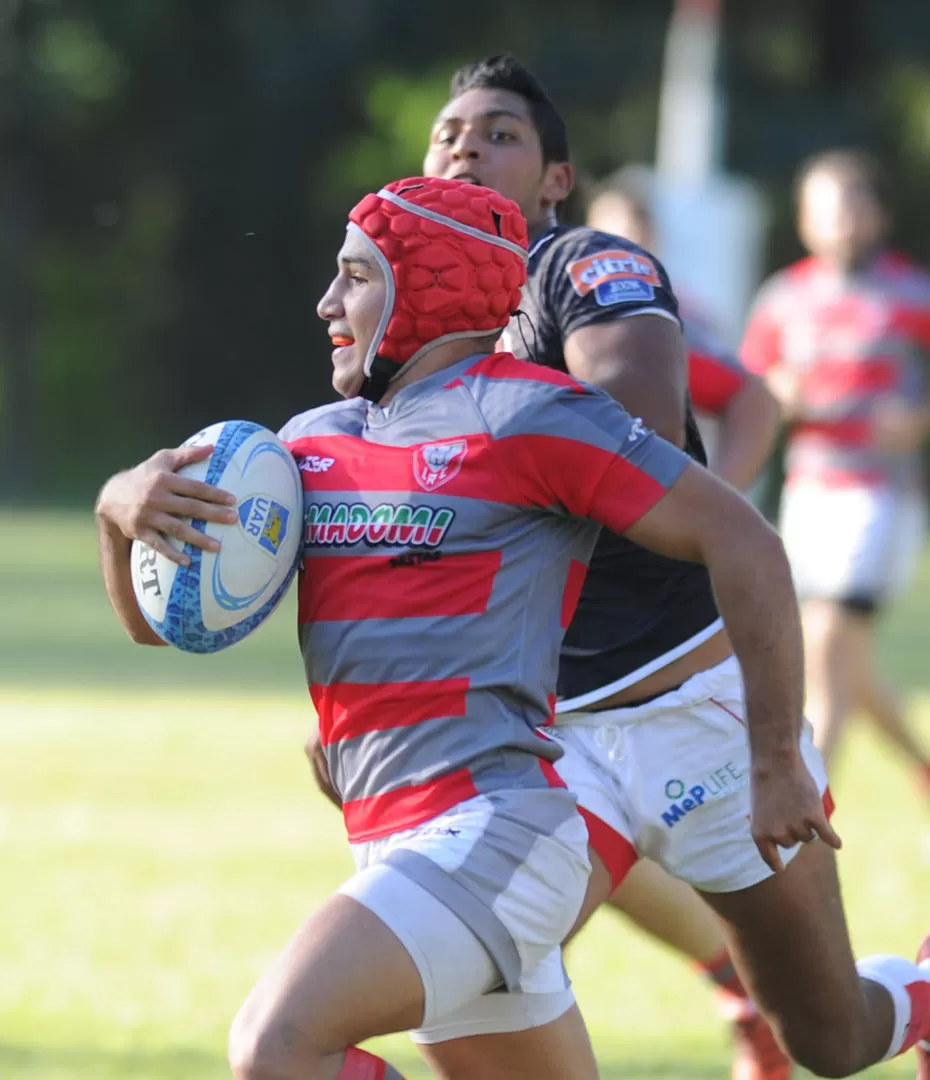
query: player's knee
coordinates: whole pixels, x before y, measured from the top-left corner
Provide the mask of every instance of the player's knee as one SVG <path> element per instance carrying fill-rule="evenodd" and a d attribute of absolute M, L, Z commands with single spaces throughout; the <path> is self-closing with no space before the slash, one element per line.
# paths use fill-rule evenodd
<path fill-rule="evenodd" d="M 863 1049 L 857 1033 L 849 1030 L 845 1025 L 806 1022 L 781 1028 L 781 1040 L 792 1060 L 818 1077 L 831 1078 L 842 1078 L 852 1076 L 863 1068 Z"/>
<path fill-rule="evenodd" d="M 230 1030 L 228 1045 L 228 1060 L 235 1080 L 314 1080 L 319 1074 L 320 1059 L 306 1047 L 300 1033 L 290 1025 L 272 1019 L 261 1021 L 251 1017 L 243 1010 L 236 1018 Z"/>

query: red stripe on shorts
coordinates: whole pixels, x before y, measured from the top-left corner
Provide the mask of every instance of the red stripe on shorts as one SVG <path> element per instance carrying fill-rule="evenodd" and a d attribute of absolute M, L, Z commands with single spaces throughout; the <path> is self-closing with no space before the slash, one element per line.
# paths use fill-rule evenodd
<path fill-rule="evenodd" d="M 434 780 L 416 785 L 408 785 L 379 795 L 349 801 L 343 804 L 343 814 L 350 842 L 359 843 L 377 839 L 421 824 L 478 794 L 470 772 L 466 767 L 446 774 Z"/>
<path fill-rule="evenodd" d="M 553 763 L 546 759 L 540 757 L 539 762 L 541 770 L 548 783 L 550 788 L 565 788 L 568 786 L 558 773 Z"/>
<path fill-rule="evenodd" d="M 412 566 L 391 565 L 392 557 L 375 555 L 347 556 L 306 556 L 299 594 L 298 611 L 300 623 L 377 619 L 419 618 L 479 614 L 486 612 L 503 556 L 498 551 L 443 555 L 440 560 Z"/>
<path fill-rule="evenodd" d="M 584 819 L 588 829 L 590 846 L 600 858 L 609 872 L 614 890 L 619 886 L 638 859 L 638 854 L 632 843 L 612 828 L 608 824 L 585 808 L 578 806 L 579 812 Z"/>

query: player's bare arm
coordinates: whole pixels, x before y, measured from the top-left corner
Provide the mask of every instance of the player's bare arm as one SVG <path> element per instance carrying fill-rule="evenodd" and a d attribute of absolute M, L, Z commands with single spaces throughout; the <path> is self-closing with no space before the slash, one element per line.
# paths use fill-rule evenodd
<path fill-rule="evenodd" d="M 710 572 L 717 602 L 744 674 L 749 735 L 753 766 L 753 835 L 763 858 L 774 870 L 783 869 L 777 849 L 812 839 L 815 834 L 837 848 L 841 842 L 827 821 L 820 794 L 798 751 L 803 714 L 803 654 L 800 620 L 788 562 L 780 538 L 749 503 L 707 471 L 690 463 L 669 492 L 625 533 L 636 543 L 671 557 L 704 563 Z"/>
<path fill-rule="evenodd" d="M 235 521 L 234 496 L 202 482 L 176 474 L 178 469 L 208 458 L 214 447 L 201 445 L 161 450 L 134 468 L 114 475 L 101 489 L 95 506 L 101 563 L 106 590 L 112 607 L 132 640 L 140 644 L 161 645 L 166 644 L 148 625 L 135 599 L 130 572 L 130 549 L 132 540 L 139 539 L 180 565 L 188 565 L 189 557 L 169 543 L 168 536 L 207 550 L 217 550 L 218 543 L 192 527 L 190 518 L 229 524 Z"/>
<path fill-rule="evenodd" d="M 781 420 L 781 406 L 763 379 L 752 373 L 747 372 L 740 387 L 734 394 L 719 417 L 720 429 L 715 473 L 739 490 L 745 490 L 758 475 L 772 451 Z"/>
<path fill-rule="evenodd" d="M 564 343 L 564 353 L 567 369 L 574 377 L 603 389 L 621 403 L 630 414 L 641 418 L 646 425 L 677 446 L 684 446 L 687 391 L 687 364 L 685 348 L 680 328 L 672 319 L 645 314 L 582 326 L 569 334 Z"/>

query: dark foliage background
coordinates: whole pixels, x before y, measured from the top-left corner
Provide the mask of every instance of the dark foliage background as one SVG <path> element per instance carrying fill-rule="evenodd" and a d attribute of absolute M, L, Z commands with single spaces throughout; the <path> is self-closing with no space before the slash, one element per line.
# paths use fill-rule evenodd
<path fill-rule="evenodd" d="M 589 176 L 653 155 L 661 57 L 671 3 L 649 0 L 558 0 L 471 0 L 467 6 L 409 0 L 0 0 L 0 500 L 87 500 L 105 475 L 215 419 L 244 415 L 275 427 L 295 411 L 329 399 L 328 348 L 313 308 L 326 283 L 350 204 L 367 187 L 419 169 L 427 131 L 455 65 L 506 47 L 537 71 L 567 116 L 577 164 Z M 791 176 L 801 157 L 826 145 L 857 142 L 882 153 L 897 183 L 900 245 L 930 262 L 930 7 L 925 0 L 730 0 L 725 19 L 724 80 L 729 103 L 727 167 L 759 180 L 773 207 L 769 265 L 798 256 L 791 220 Z"/>

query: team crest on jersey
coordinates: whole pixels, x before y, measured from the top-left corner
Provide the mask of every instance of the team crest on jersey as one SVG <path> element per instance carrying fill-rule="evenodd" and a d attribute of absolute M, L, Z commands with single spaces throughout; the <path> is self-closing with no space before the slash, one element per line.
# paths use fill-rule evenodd
<path fill-rule="evenodd" d="M 417 447 L 414 453 L 413 472 L 418 483 L 425 491 L 434 491 L 455 477 L 459 472 L 465 459 L 468 447 L 466 440 L 459 440 L 429 444 Z"/>
<path fill-rule="evenodd" d="M 661 281 L 655 264 L 646 254 L 617 248 L 601 251 L 570 263 L 565 269 L 578 296 L 584 297 L 593 291 L 596 303 L 605 307 L 628 301 L 646 301 L 654 299 L 656 287 L 661 287 Z"/>

